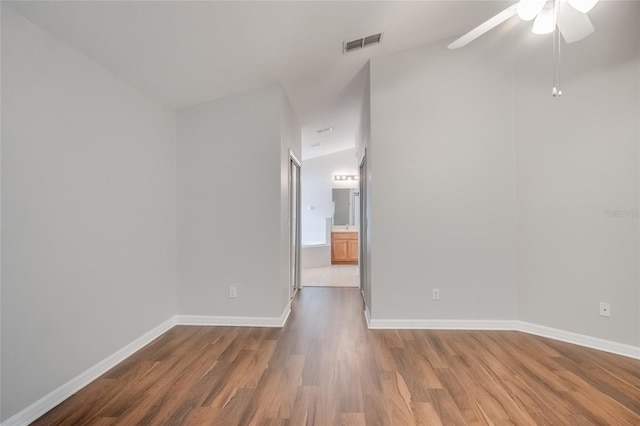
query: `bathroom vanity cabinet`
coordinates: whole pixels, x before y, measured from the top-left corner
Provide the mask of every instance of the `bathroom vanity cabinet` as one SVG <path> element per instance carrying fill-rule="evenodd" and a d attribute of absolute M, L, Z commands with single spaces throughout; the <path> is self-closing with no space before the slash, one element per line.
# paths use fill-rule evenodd
<path fill-rule="evenodd" d="M 358 264 L 358 232 L 331 232 L 331 264 Z"/>

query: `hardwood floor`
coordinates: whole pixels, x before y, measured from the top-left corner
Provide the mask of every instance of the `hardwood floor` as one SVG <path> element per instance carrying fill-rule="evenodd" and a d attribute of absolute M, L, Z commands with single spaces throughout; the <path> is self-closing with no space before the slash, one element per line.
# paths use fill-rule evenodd
<path fill-rule="evenodd" d="M 363 320 L 363 307 L 358 288 L 304 288 L 295 301 L 291 316 L 284 329 L 177 326 L 36 421 L 35 425 L 332 425 L 462 425 L 467 424 L 568 425 L 640 425 L 640 361 L 517 332 L 481 331 L 369 330 Z"/>

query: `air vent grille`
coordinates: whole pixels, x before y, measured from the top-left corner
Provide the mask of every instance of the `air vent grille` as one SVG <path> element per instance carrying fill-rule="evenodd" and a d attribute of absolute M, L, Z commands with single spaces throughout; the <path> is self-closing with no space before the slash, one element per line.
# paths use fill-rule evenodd
<path fill-rule="evenodd" d="M 364 42 L 363 43 L 364 47 L 365 47 L 371 44 L 376 44 L 380 43 L 382 34 L 377 34 L 375 35 L 369 36 L 364 38 Z"/>
<path fill-rule="evenodd" d="M 379 33 L 347 42 L 343 42 L 343 53 L 347 53 L 356 50 L 372 45 L 381 43 L 382 37 L 382 33 Z"/>
<path fill-rule="evenodd" d="M 353 50 L 358 49 L 363 47 L 363 38 L 345 43 L 345 52 L 348 52 Z"/>

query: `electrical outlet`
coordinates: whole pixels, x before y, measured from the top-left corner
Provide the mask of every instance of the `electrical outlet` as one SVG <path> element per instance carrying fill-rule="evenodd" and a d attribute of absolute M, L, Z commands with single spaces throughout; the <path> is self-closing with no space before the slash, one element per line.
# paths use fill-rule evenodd
<path fill-rule="evenodd" d="M 432 299 L 435 300 L 439 300 L 440 298 L 440 293 L 439 289 L 435 288 L 432 291 Z"/>
<path fill-rule="evenodd" d="M 600 302 L 600 316 L 609 317 L 611 316 L 611 308 L 610 303 L 604 302 Z"/>
<path fill-rule="evenodd" d="M 237 294 L 236 291 L 236 287 L 232 287 L 234 286 L 230 287 L 229 288 L 229 298 L 236 298 Z"/>

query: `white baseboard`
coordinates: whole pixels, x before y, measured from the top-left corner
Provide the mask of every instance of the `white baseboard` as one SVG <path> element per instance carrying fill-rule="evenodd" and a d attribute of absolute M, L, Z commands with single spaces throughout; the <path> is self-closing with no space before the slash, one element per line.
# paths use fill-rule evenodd
<path fill-rule="evenodd" d="M 518 331 L 536 335 L 574 344 L 611 353 L 636 359 L 640 359 L 640 347 L 625 344 L 572 332 L 557 329 L 539 325 L 522 321 L 517 321 Z"/>
<path fill-rule="evenodd" d="M 229 316 L 216 316 L 194 315 L 178 315 L 175 317 L 177 325 L 212 326 L 232 326 L 255 327 L 282 327 L 285 325 L 291 310 L 288 304 L 280 317 L 251 317 Z"/>
<path fill-rule="evenodd" d="M 455 330 L 512 330 L 540 336 L 603 351 L 636 359 L 640 359 L 640 347 L 625 344 L 580 334 L 521 321 L 507 320 L 405 320 L 371 319 L 369 312 L 365 309 L 365 317 L 369 329 L 432 329 Z"/>
<path fill-rule="evenodd" d="M 34 421 L 75 393 L 139 350 L 176 325 L 174 316 L 135 340 L 118 351 L 51 392 L 42 398 L 8 419 L 2 422 L 1 426 L 20 426 L 27 425 Z"/>
<path fill-rule="evenodd" d="M 432 329 L 455 330 L 514 330 L 515 322 L 506 320 L 386 320 L 372 319 L 368 317 L 367 322 L 370 329 Z M 367 311 L 366 316 L 369 316 Z"/>

